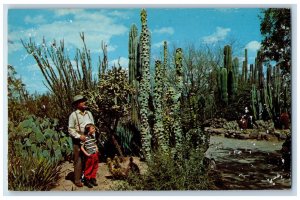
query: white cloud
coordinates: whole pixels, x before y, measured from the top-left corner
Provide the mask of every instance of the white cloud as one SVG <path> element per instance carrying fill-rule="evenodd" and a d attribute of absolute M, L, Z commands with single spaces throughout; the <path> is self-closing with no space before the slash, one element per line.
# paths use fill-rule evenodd
<path fill-rule="evenodd" d="M 228 34 L 231 30 L 230 28 L 216 27 L 216 29 L 214 33 L 210 35 L 203 37 L 202 38 L 203 42 L 209 44 L 216 43 L 216 42 L 224 40 Z"/>
<path fill-rule="evenodd" d="M 129 68 L 128 67 L 129 59 L 124 57 L 120 57 L 120 58 L 112 60 L 109 62 L 109 67 L 114 66 L 118 67 L 119 65 L 119 63 L 121 67 L 125 69 Z"/>
<path fill-rule="evenodd" d="M 128 29 L 128 27 L 117 22 L 113 18 L 98 12 L 88 12 L 84 10 L 76 9 L 58 9 L 53 11 L 55 11 L 55 15 L 58 16 L 70 15 L 70 20 L 63 19 L 57 18 L 52 23 L 42 24 L 37 23 L 37 28 L 24 29 L 23 31 L 18 30 L 9 32 L 8 35 L 8 39 L 13 42 L 8 47 L 9 53 L 22 49 L 22 45 L 18 44 L 21 36 L 26 42 L 31 36 L 33 41 L 41 43 L 43 36 L 47 42 L 51 41 L 54 39 L 58 41 L 63 39 L 65 43 L 65 47 L 72 48 L 82 48 L 82 42 L 79 35 L 80 31 L 85 33 L 85 40 L 87 46 L 92 52 L 101 48 L 101 40 L 108 44 L 112 37 L 121 35 L 125 34 Z M 109 50 L 114 51 L 117 46 L 111 44 Z"/>
<path fill-rule="evenodd" d="M 163 41 L 162 41 L 155 43 L 152 45 L 154 49 L 155 48 L 159 48 L 163 46 L 165 40 Z M 168 40 L 167 43 L 169 44 Z"/>
<path fill-rule="evenodd" d="M 24 22 L 27 23 L 33 24 L 44 23 L 46 22 L 46 18 L 45 20 L 44 16 L 40 15 L 32 17 L 27 15 L 24 19 Z"/>
<path fill-rule="evenodd" d="M 247 51 L 251 51 L 256 52 L 259 48 L 260 50 L 261 44 L 261 43 L 257 41 L 252 41 L 248 43 L 245 47 L 247 49 L 249 50 Z"/>
<path fill-rule="evenodd" d="M 56 17 L 59 17 L 67 15 L 75 15 L 79 13 L 84 12 L 84 10 L 82 9 L 69 8 L 69 9 L 67 8 L 65 9 L 55 9 L 53 10 Z"/>
<path fill-rule="evenodd" d="M 173 35 L 175 31 L 174 30 L 172 27 L 163 27 L 159 29 L 155 29 L 154 28 L 153 33 L 164 34 L 168 34 Z"/>

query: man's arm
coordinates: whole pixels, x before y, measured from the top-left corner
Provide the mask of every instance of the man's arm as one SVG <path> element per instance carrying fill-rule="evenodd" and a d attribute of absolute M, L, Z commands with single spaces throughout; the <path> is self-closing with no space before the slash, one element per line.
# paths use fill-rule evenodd
<path fill-rule="evenodd" d="M 80 138 L 81 135 L 78 132 L 76 128 L 76 119 L 74 111 L 70 116 L 69 119 L 68 127 L 68 131 L 71 136 L 71 137 L 76 138 Z"/>

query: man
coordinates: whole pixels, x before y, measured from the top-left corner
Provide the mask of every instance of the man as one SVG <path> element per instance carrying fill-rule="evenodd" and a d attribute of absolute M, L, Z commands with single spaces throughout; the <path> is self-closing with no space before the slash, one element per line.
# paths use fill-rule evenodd
<path fill-rule="evenodd" d="M 91 112 L 90 112 L 86 110 L 87 106 L 86 107 L 85 103 L 87 99 L 81 95 L 76 95 L 73 99 L 72 105 L 73 105 L 76 110 L 72 112 L 69 118 L 68 131 L 69 133 L 72 138 L 73 143 L 74 163 L 74 181 L 75 185 L 79 187 L 83 187 L 83 185 L 81 181 L 82 169 L 82 153 L 80 150 L 80 142 L 86 140 L 86 137 L 84 135 L 84 129 L 86 124 L 90 123 L 94 124 L 94 120 L 92 115 Z"/>

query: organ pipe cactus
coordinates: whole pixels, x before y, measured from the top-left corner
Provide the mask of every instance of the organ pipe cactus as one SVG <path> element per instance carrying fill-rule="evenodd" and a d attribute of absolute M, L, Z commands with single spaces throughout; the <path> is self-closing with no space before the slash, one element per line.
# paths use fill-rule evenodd
<path fill-rule="evenodd" d="M 237 92 L 238 85 L 239 69 L 239 62 L 238 58 L 235 58 L 233 61 L 233 67 L 234 81 L 232 85 L 233 85 L 233 94 L 235 94 L 236 96 Z"/>
<path fill-rule="evenodd" d="M 237 93 L 237 86 L 238 68 L 238 63 L 235 63 L 233 67 L 232 54 L 231 46 L 227 45 L 224 48 L 224 68 L 228 69 L 227 70 L 227 88 L 228 96 L 232 99 L 234 99 Z"/>
<path fill-rule="evenodd" d="M 140 88 L 139 98 L 140 106 L 141 128 L 141 135 L 142 149 L 145 156 L 146 160 L 149 160 L 151 157 L 151 139 L 150 128 L 148 120 L 148 116 L 149 110 L 148 105 L 150 90 L 150 34 L 147 25 L 147 14 L 145 9 L 142 9 L 141 14 L 141 18 L 142 28 L 140 38 L 141 65 L 142 71 L 142 78 L 140 82 Z"/>
<path fill-rule="evenodd" d="M 135 86 L 135 77 L 137 69 L 137 54 L 138 40 L 138 36 L 137 29 L 136 25 L 133 24 L 130 29 L 129 38 L 129 75 L 129 83 L 133 86 Z"/>
<path fill-rule="evenodd" d="M 227 69 L 225 68 L 221 68 L 220 73 L 221 90 L 221 97 L 222 101 L 226 104 L 228 104 L 228 99 L 227 84 Z"/>
<path fill-rule="evenodd" d="M 227 45 L 224 48 L 224 66 L 227 70 L 228 72 L 231 71 L 232 71 L 232 53 L 231 46 Z"/>
<path fill-rule="evenodd" d="M 129 38 L 129 66 L 128 64 L 129 70 L 129 84 L 135 89 L 135 93 L 129 96 L 129 100 L 131 105 L 131 119 L 133 124 L 138 128 L 139 126 L 139 117 L 138 115 L 139 111 L 137 99 L 138 87 L 138 80 L 136 79 L 138 68 L 140 68 L 140 66 L 138 60 L 138 36 L 137 29 L 136 25 L 133 24 L 130 29 Z"/>

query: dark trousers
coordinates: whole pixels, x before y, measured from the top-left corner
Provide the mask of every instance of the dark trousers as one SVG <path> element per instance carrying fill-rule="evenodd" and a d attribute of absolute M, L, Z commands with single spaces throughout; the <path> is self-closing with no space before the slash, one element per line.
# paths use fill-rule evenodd
<path fill-rule="evenodd" d="M 82 170 L 82 154 L 80 148 L 80 144 L 79 139 L 77 142 L 76 138 L 74 141 L 73 139 L 73 145 L 74 161 L 74 183 L 77 184 L 81 182 Z"/>

